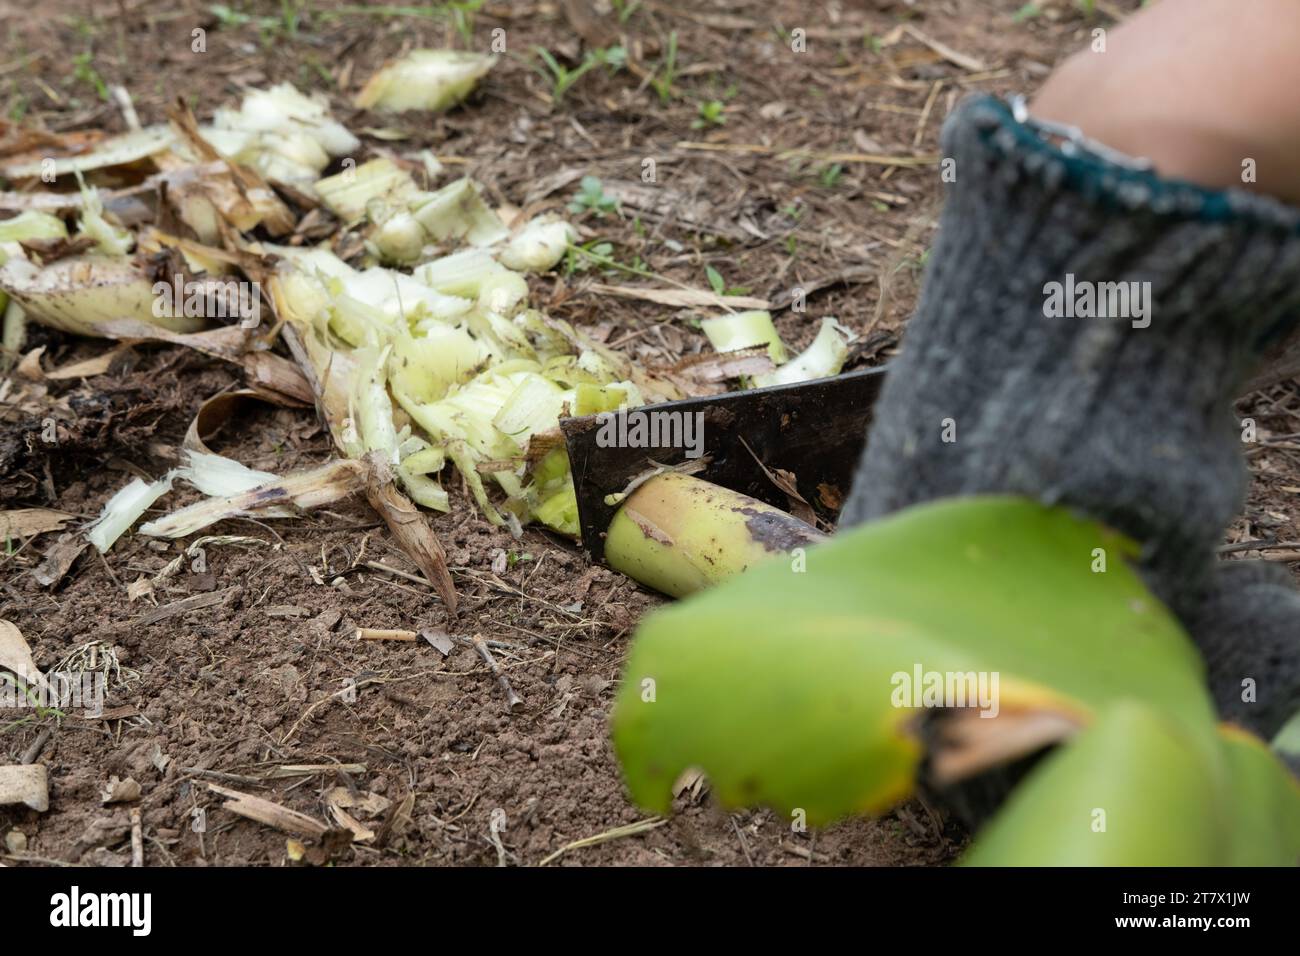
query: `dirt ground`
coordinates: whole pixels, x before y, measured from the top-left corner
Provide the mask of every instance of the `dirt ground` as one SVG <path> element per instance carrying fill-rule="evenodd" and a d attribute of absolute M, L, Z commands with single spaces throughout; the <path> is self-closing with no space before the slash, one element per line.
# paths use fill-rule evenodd
<path fill-rule="evenodd" d="M 327 791 L 377 795 L 376 840 L 320 855 L 342 865 L 539 863 L 564 849 L 553 865 L 923 865 L 949 862 L 965 843 L 962 832 L 916 801 L 886 816 L 798 834 L 770 811 L 723 813 L 702 793 L 684 791 L 670 820 L 581 848 L 567 845 L 647 818 L 626 797 L 605 731 L 609 707 L 634 625 L 662 599 L 587 559 L 571 541 L 530 528 L 519 542 L 483 521 L 457 481 L 451 514 L 435 518 L 463 604 L 454 624 L 428 586 L 371 565 L 414 571 L 364 501 L 281 521 L 229 521 L 207 532 L 243 540 L 206 544 L 203 555 L 150 597 L 128 598 L 128 585 L 167 566 L 181 546 L 126 535 L 106 557 L 86 550 L 56 587 L 41 587 L 30 573 L 58 535 L 13 542 L 0 560 L 0 615 L 22 629 L 43 669 L 94 642 L 98 663 L 112 662 L 105 716 L 26 716 L 0 722 L 0 763 L 14 763 L 35 744 L 52 780 L 49 812 L 0 809 L 5 861 L 122 864 L 129 860 L 129 808 L 101 805 L 100 792 L 112 776 L 137 780 L 149 865 L 286 865 L 286 835 L 226 812 L 208 783 L 254 793 L 323 820 Z M 580 223 L 623 261 L 702 289 L 710 265 L 733 287 L 778 301 L 797 285 L 812 289 L 807 312 L 780 311 L 777 327 L 790 345 L 806 345 L 822 316 L 833 315 L 859 335 L 850 368 L 887 361 L 913 304 L 941 188 L 935 167 L 868 162 L 870 155 L 933 157 L 943 116 L 966 91 L 1031 92 L 1058 60 L 1135 3 L 1104 4 L 1092 20 L 1064 1 L 1017 21 L 1020 0 L 794 3 L 777 0 L 624 4 L 577 34 L 558 3 L 486 4 L 472 20 L 468 45 L 447 18 L 328 3 L 232 3 L 237 15 L 205 3 L 48 1 L 38 6 L 0 3 L 0 105 L 6 118 L 58 131 L 125 128 L 119 108 L 100 88 L 124 84 L 144 123 L 162 121 L 170 98 L 184 96 L 202 119 L 246 88 L 287 80 L 330 96 L 335 114 L 373 150 L 429 148 L 487 185 L 495 201 L 562 210 L 583 174 L 637 186 L 644 158 L 655 157 L 664 201 Z M 52 506 L 90 519 L 131 474 L 161 475 L 203 399 L 239 381 L 233 369 L 181 348 L 136 347 L 94 379 L 45 383 L 45 400 L 74 410 L 56 446 L 36 441 L 41 409 L 8 404 L 0 412 L 0 508 Z M 350 108 L 350 95 L 380 62 L 408 47 L 456 45 L 484 49 L 500 28 L 510 49 L 467 106 L 439 117 L 373 118 Z M 596 293 L 593 283 L 631 281 L 590 270 L 537 283 L 534 301 L 654 367 L 703 347 L 693 313 Z M 1241 403 L 1261 426 L 1249 509 L 1228 540 L 1300 540 L 1292 499 L 1300 490 L 1300 393 L 1282 385 Z M 326 460 L 330 443 L 311 412 L 251 405 L 211 444 L 251 466 L 281 472 Z M 621 30 L 644 74 L 656 68 L 675 34 L 678 61 L 672 94 L 662 99 L 635 70 L 591 72 L 554 107 L 532 49 L 540 45 L 573 63 L 589 43 L 614 42 Z M 444 628 L 501 642 L 497 655 L 526 706 L 508 715 L 498 685 L 470 648 L 442 657 L 429 645 L 357 641 L 355 628 Z M 103 352 L 107 346 L 34 327 L 26 348 L 44 345 L 46 369 Z M 725 123 L 705 122 L 699 104 L 717 100 Z M 190 52 L 193 29 L 206 29 L 207 53 Z M 807 51 L 791 51 L 792 30 L 806 30 Z M 201 607 L 163 615 L 183 598 Z"/>

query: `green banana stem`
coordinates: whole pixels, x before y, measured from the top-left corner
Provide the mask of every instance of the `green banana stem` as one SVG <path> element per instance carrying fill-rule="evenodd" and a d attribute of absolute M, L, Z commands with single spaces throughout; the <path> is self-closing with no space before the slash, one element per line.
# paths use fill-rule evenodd
<path fill-rule="evenodd" d="M 799 550 L 825 540 L 825 536 L 811 526 L 785 512 L 750 497 L 688 475 L 671 472 L 647 480 L 628 497 L 608 528 L 604 556 L 611 567 L 646 585 L 674 597 L 683 597 L 733 576 L 761 562 L 782 555 L 798 555 Z"/>

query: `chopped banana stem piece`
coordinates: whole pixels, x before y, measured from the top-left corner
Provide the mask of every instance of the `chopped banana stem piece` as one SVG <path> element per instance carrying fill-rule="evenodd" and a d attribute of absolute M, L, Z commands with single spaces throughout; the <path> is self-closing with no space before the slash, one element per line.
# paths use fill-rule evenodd
<path fill-rule="evenodd" d="M 733 351 L 765 344 L 772 362 L 779 365 L 788 359 L 786 350 L 772 322 L 771 313 L 761 310 L 754 310 L 702 320 L 701 327 L 712 346 L 719 352 Z"/>
<path fill-rule="evenodd" d="M 767 374 L 756 377 L 755 384 L 761 386 L 792 384 L 836 375 L 841 371 L 848 355 L 849 334 L 832 317 L 823 319 L 818 333 L 811 345 L 792 360 Z"/>
<path fill-rule="evenodd" d="M 610 566 L 638 581 L 674 597 L 684 597 L 764 562 L 822 541 L 826 537 L 811 526 L 782 511 L 750 497 L 682 473 L 668 471 L 645 482 L 630 494 L 610 524 L 605 543 L 605 557 Z"/>
<path fill-rule="evenodd" d="M 471 179 L 461 178 L 411 204 L 411 212 L 431 237 L 438 240 L 463 240 L 473 246 L 485 247 L 504 239 L 510 234 L 500 219 L 487 205 L 480 195 L 479 188 Z"/>
<path fill-rule="evenodd" d="M 413 110 L 443 111 L 463 101 L 495 63 L 496 57 L 461 51 L 418 49 L 401 58 L 389 62 L 373 75 L 356 97 L 355 104 L 360 108 L 389 112 Z"/>
<path fill-rule="evenodd" d="M 148 483 L 137 477 L 119 491 L 106 503 L 99 517 L 87 530 L 87 539 L 102 553 L 107 552 L 121 535 L 127 531 L 158 499 L 171 490 L 177 472 L 173 471 L 156 482 Z"/>
<path fill-rule="evenodd" d="M 155 282 L 135 263 L 124 257 L 76 256 L 53 262 L 41 268 L 21 258 L 11 258 L 0 269 L 0 287 L 16 301 L 32 319 L 74 334 L 100 337 L 100 328 L 122 319 L 131 319 L 176 332 L 194 332 L 204 325 L 204 318 L 187 314 L 185 309 L 163 309 L 163 298 L 155 294 Z"/>

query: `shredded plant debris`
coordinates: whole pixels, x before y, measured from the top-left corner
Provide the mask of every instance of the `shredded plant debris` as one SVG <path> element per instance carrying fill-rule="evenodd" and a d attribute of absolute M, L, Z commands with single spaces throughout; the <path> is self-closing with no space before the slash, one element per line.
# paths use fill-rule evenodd
<path fill-rule="evenodd" d="M 704 381 L 780 385 L 839 372 L 847 355 L 847 334 L 829 319 L 810 349 L 791 362 L 767 311 L 732 313 L 705 320 L 702 329 L 719 353 L 765 344 L 774 371 L 750 377 L 747 365 L 724 365 L 706 380 L 650 371 L 533 305 L 529 277 L 551 272 L 579 247 L 579 230 L 554 212 L 526 219 L 514 208 L 492 208 L 484 185 L 464 177 L 436 186 L 441 165 L 427 157 L 378 156 L 356 165 L 357 137 L 332 117 L 325 102 L 283 84 L 247 92 L 238 106 L 220 108 L 205 127 L 178 103 L 169 124 L 102 140 L 87 152 L 53 161 L 56 171 L 76 175 L 79 197 L 72 231 L 60 216 L 34 208 L 0 224 L 0 288 L 8 296 L 15 352 L 26 319 L 78 334 L 113 338 L 154 337 L 210 350 L 212 343 L 186 334 L 210 334 L 216 317 L 239 338 L 223 344 L 226 358 L 266 357 L 282 333 L 344 458 L 382 463 L 406 496 L 427 510 L 449 511 L 446 470 L 453 466 L 486 518 L 515 532 L 533 520 L 567 536 L 579 534 L 575 492 L 558 426 L 560 418 L 610 412 L 683 396 Z M 103 552 L 182 476 L 210 499 L 144 525 L 144 534 L 180 536 L 236 515 L 285 516 L 356 490 L 365 483 L 358 472 L 330 466 L 283 478 L 191 447 L 174 472 L 153 485 L 136 479 L 110 502 L 90 536 Z M 358 96 L 358 105 L 381 110 L 440 110 L 463 101 L 494 59 L 452 51 L 418 50 L 378 71 Z M 296 238 L 305 222 L 328 211 L 333 223 L 314 245 Z M 0 173 L 29 186 L 40 166 L 10 161 Z M 100 190 L 97 177 L 121 182 L 129 166 L 138 181 L 126 188 Z M 135 206 L 146 197 L 153 205 L 142 217 Z"/>

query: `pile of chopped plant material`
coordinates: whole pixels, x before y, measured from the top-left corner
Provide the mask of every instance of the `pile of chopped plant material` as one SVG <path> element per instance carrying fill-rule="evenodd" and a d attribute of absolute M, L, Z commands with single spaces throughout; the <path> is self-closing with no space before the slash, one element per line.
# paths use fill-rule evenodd
<path fill-rule="evenodd" d="M 202 491 L 205 499 L 140 526 L 142 534 L 176 538 L 233 516 L 279 517 L 363 492 L 452 609 L 456 599 L 441 548 L 414 506 L 447 512 L 446 470 L 453 465 L 487 519 L 516 532 L 533 520 L 570 537 L 579 533 L 574 492 L 558 420 L 720 390 L 726 382 L 784 384 L 837 373 L 846 359 L 848 334 L 829 318 L 808 350 L 790 360 L 766 312 L 731 313 L 704 321 L 703 330 L 724 361 L 649 371 L 530 304 L 530 277 L 547 273 L 568 257 L 585 254 L 576 228 L 558 216 L 490 206 L 482 186 L 467 177 L 449 181 L 435 156 L 378 154 L 358 164 L 361 141 L 331 116 L 328 104 L 285 85 L 247 92 L 238 108 L 222 108 L 205 127 L 179 102 L 167 124 L 114 136 L 31 134 L 29 149 L 10 149 L 0 168 L 14 190 L 0 194 L 0 208 L 20 212 L 0 223 L 0 271 L 7 361 L 21 353 L 27 321 L 80 335 L 186 345 L 243 368 L 246 388 L 210 399 L 191 428 L 178 466 L 152 483 L 136 478 L 111 499 L 86 535 L 104 552 L 181 479 Z M 201 439 L 238 398 L 318 408 L 340 456 L 304 473 L 276 476 L 210 452 Z M 462 102 L 492 66 L 492 57 L 424 49 L 386 66 L 365 85 L 356 105 L 373 110 L 445 109 Z"/>

